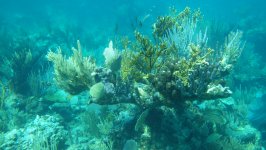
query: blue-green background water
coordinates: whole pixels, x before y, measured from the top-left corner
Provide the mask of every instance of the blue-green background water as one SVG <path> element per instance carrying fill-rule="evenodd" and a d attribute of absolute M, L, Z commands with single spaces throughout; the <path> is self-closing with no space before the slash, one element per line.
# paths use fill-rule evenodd
<path fill-rule="evenodd" d="M 211 21 L 215 20 L 222 24 L 228 25 L 241 30 L 251 30 L 263 23 L 265 16 L 265 2 L 261 0 L 227 1 L 217 1 L 205 0 L 201 1 L 185 0 L 171 0 L 166 2 L 158 0 L 154 1 L 149 1 L 147 0 L 143 1 L 137 0 L 133 1 L 123 0 L 116 0 L 111 2 L 107 1 L 100 1 L 98 2 L 81 0 L 75 1 L 65 1 L 61 0 L 53 1 L 35 1 L 31 0 L 23 1 L 6 1 L 2 0 L 0 13 L 1 21 L 1 27 L 16 30 L 17 27 L 28 32 L 42 28 L 46 28 L 49 26 L 72 26 L 81 32 L 85 30 L 97 30 L 104 31 L 104 35 L 107 39 L 112 37 L 116 29 L 119 34 L 126 35 L 132 30 L 132 23 L 137 18 L 141 19 L 148 15 L 150 17 L 143 23 L 146 23 L 145 29 L 148 30 L 150 28 L 149 23 L 155 20 L 157 16 L 167 14 L 169 7 L 174 6 L 179 10 L 181 10 L 186 6 L 193 8 L 200 8 L 204 15 L 206 20 Z M 258 40 L 249 39 L 257 44 L 262 44 L 263 42 L 258 36 Z M 83 33 L 76 33 L 79 37 Z M 258 51 L 262 52 L 265 50 L 260 50 Z"/>
<path fill-rule="evenodd" d="M 80 0 L 76 1 L 63 1 L 59 0 L 55 1 L 34 1 L 29 0 L 25 1 L 1 1 L 1 25 L 5 27 L 15 25 L 24 29 L 37 26 L 45 28 L 47 25 L 57 24 L 59 27 L 60 24 L 76 24 L 81 29 L 93 27 L 96 27 L 107 30 L 113 29 L 117 25 L 121 30 L 121 34 L 125 34 L 130 28 L 130 24 L 135 17 L 143 17 L 150 14 L 149 20 L 154 20 L 157 16 L 167 14 L 169 6 L 175 6 L 178 10 L 182 10 L 186 6 L 193 8 L 201 8 L 206 20 L 217 20 L 226 24 L 231 24 L 236 27 L 247 29 L 246 30 L 251 28 L 260 22 L 262 22 L 265 17 L 265 2 L 262 0 L 247 0 L 239 2 L 240 1 L 217 1 L 205 0 L 201 1 L 185 0 L 159 1 L 161 0 L 151 1 L 146 0 L 144 1 L 137 0 L 133 1 L 121 0 L 116 0 L 111 2 L 107 1 L 101 1 L 97 2 Z M 244 24 L 247 19 L 249 24 Z"/>
<path fill-rule="evenodd" d="M 104 61 L 103 52 L 105 47 L 107 47 L 110 40 L 116 41 L 119 38 L 127 36 L 130 39 L 134 39 L 134 31 L 137 30 L 146 35 L 151 37 L 152 29 L 152 25 L 159 16 L 168 15 L 170 7 L 175 7 L 178 11 L 182 11 L 187 6 L 194 10 L 200 8 L 204 19 L 202 26 L 208 26 L 209 44 L 215 49 L 218 41 L 222 43 L 229 32 L 237 29 L 243 31 L 243 41 L 245 41 L 245 47 L 239 61 L 230 77 L 229 84 L 233 92 L 238 90 L 249 91 L 252 96 L 248 97 L 247 108 L 245 108 L 247 116 L 245 119 L 261 133 L 262 145 L 265 146 L 266 132 L 266 71 L 265 63 L 266 55 L 266 0 L 260 0 L 173 0 L 101 0 L 97 1 L 87 0 L 12 0 L 0 0 L 0 72 L 1 86 L 6 84 L 6 89 L 16 89 L 21 92 L 15 94 L 11 92 L 6 95 L 6 99 L 10 99 L 11 95 L 19 95 L 17 99 L 23 99 L 28 102 L 36 97 L 41 102 L 45 94 L 35 95 L 23 84 L 26 79 L 17 80 L 18 83 L 14 83 L 14 77 L 11 77 L 10 69 L 5 64 L 5 59 L 12 60 L 14 53 L 26 49 L 30 49 L 33 55 L 40 57 L 32 65 L 31 71 L 35 73 L 39 71 L 42 76 L 45 72 L 54 73 L 52 70 L 42 70 L 39 68 L 46 68 L 50 65 L 47 61 L 45 56 L 50 49 L 54 50 L 58 45 L 66 49 L 65 52 L 69 57 L 71 47 L 75 46 L 77 40 L 80 40 L 85 55 L 93 56 L 96 59 L 97 65 L 103 65 Z M 27 106 L 16 101 L 16 108 L 26 114 L 27 118 L 23 121 L 14 123 L 15 128 L 10 125 L 6 125 L 0 128 L 1 138 L 12 129 L 22 127 L 28 122 L 32 121 L 36 115 L 44 115 L 46 110 L 51 114 L 55 113 L 50 108 L 51 102 L 46 103 L 47 106 L 35 113 L 31 110 L 26 110 L 26 108 L 38 108 L 31 106 Z M 56 108 L 56 113 L 66 115 L 64 122 L 68 128 L 75 117 L 81 113 L 82 108 L 74 110 L 68 110 L 60 108 Z M 63 99 L 81 99 L 87 96 L 82 94 L 77 97 L 63 93 L 56 88 L 52 92 L 56 93 L 53 98 L 59 101 L 56 97 L 60 97 Z M 6 110 L 0 112 L 4 114 L 13 107 L 13 103 L 8 102 L 4 104 Z M 12 120 L 13 116 L 9 117 L 0 117 L 3 122 L 8 122 L 5 120 Z M 21 76 L 29 76 L 22 69 Z M 98 106 L 93 106 L 92 110 L 99 110 Z M 16 85 L 20 85 L 23 88 L 17 88 Z M 52 79 L 46 79 L 52 82 Z"/>
<path fill-rule="evenodd" d="M 236 28 L 245 31 L 247 40 L 255 44 L 256 51 L 264 56 L 265 54 L 265 49 L 263 45 L 265 37 L 265 31 L 262 30 L 265 28 L 265 1 L 261 0 L 227 1 L 218 1 L 204 0 L 200 1 L 192 0 L 178 0 L 160 1 L 162 0 L 150 1 L 147 0 L 143 1 L 138 0 L 132 1 L 125 0 L 103 1 L 98 2 L 81 0 L 75 1 L 65 1 L 61 0 L 53 1 L 35 1 L 31 0 L 23 1 L 6 1 L 2 0 L 1 3 L 0 15 L 1 19 L 1 28 L 7 28 L 12 31 L 17 30 L 24 30 L 24 32 L 33 32 L 36 30 L 46 29 L 53 26 L 60 28 L 71 28 L 77 32 L 75 33 L 76 38 L 80 38 L 84 32 L 89 32 L 86 40 L 88 47 L 97 48 L 104 43 L 103 42 L 112 39 L 115 34 L 124 35 L 129 35 L 134 29 L 133 25 L 137 19 L 140 20 L 146 18 L 143 25 L 143 31 L 149 32 L 151 29 L 150 25 L 158 16 L 167 14 L 169 7 L 174 6 L 181 11 L 184 7 L 188 6 L 192 8 L 200 8 L 204 15 L 205 20 L 212 22 L 217 22 L 224 26 L 230 26 L 230 28 Z M 102 39 L 95 40 L 96 31 Z"/>

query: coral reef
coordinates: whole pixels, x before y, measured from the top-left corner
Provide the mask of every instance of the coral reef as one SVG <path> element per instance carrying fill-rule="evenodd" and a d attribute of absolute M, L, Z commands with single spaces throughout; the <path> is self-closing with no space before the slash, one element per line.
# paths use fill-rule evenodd
<path fill-rule="evenodd" d="M 188 7 L 184 11 L 176 15 L 172 15 L 164 17 L 159 17 L 157 21 L 154 25 L 153 35 L 155 40 L 151 41 L 148 37 L 145 37 L 138 32 L 135 33 L 136 38 L 136 42 L 130 46 L 126 45 L 123 57 L 121 72 L 122 78 L 153 85 L 158 91 L 166 97 L 172 99 L 181 99 L 206 98 L 225 97 L 230 95 L 230 91 L 227 90 L 216 95 L 210 93 L 209 85 L 225 86 L 224 78 L 231 72 L 233 66 L 240 55 L 244 45 L 241 40 L 242 32 L 238 31 L 230 33 L 225 42 L 224 46 L 217 50 L 210 49 L 207 45 L 208 38 L 207 35 L 207 30 L 205 30 L 204 34 L 196 27 L 201 18 L 200 11 L 198 10 L 192 13 Z M 228 87 L 222 87 L 226 89 Z"/>
<path fill-rule="evenodd" d="M 233 148 L 240 149 L 256 149 L 260 147 L 260 141 L 261 135 L 257 130 L 249 125 L 247 120 L 243 120 L 242 115 L 237 113 L 239 108 L 234 106 L 235 102 L 232 98 L 231 100 L 233 103 L 229 105 L 225 104 L 229 99 L 222 99 L 220 100 L 210 100 L 201 102 L 197 101 L 186 103 L 185 110 L 181 113 L 177 110 L 166 107 L 162 107 L 150 110 L 145 121 L 146 128 L 148 127 L 147 131 L 140 132 L 141 136 L 136 139 L 139 147 L 145 149 L 162 149 L 166 148 L 173 149 L 229 149 Z M 231 111 L 227 110 L 229 106 L 234 110 Z"/>
<path fill-rule="evenodd" d="M 62 143 L 66 137 L 67 133 L 65 129 L 60 124 L 60 119 L 53 116 L 47 116 L 49 115 L 45 116 L 36 116 L 36 117 L 33 122 L 30 123 L 25 126 L 25 128 L 15 129 L 5 134 L 4 142 L 3 143 L 0 147 L 2 148 L 0 149 L 8 149 L 6 150 L 17 149 L 25 150 L 32 149 L 50 149 L 52 150 L 64 148 L 64 143 Z"/>
<path fill-rule="evenodd" d="M 120 41 L 114 38 L 107 47 L 103 45 L 95 51 L 87 51 L 91 46 L 91 39 L 84 38 L 88 32 L 94 36 L 91 28 L 87 29 L 87 33 L 81 33 L 81 37 L 84 47 L 77 40 L 77 47 L 70 50 L 70 46 L 78 36 L 76 34 L 82 30 L 73 31 L 74 27 L 70 29 L 65 25 L 56 29 L 49 29 L 49 35 L 41 36 L 33 30 L 30 44 L 37 48 L 37 52 L 32 50 L 17 51 L 12 57 L 5 57 L 1 62 L 0 75 L 0 142 L 0 149 L 33 149 L 103 150 L 124 149 L 158 150 L 165 149 L 169 150 L 180 149 L 188 150 L 195 149 L 222 149 L 262 149 L 264 132 L 260 132 L 250 123 L 261 122 L 256 127 L 265 130 L 265 116 L 264 109 L 265 90 L 261 89 L 232 91 L 228 86 L 228 78 L 231 72 L 237 75 L 233 70 L 242 52 L 245 43 L 242 39 L 243 33 L 237 30 L 221 35 L 227 35 L 224 40 L 220 37 L 214 38 L 209 33 L 199 9 L 193 11 L 188 7 L 179 13 L 173 8 L 169 15 L 158 17 L 151 30 L 143 30 L 135 26 L 141 27 L 143 22 L 132 26 L 140 30 L 134 32 L 134 37 L 124 38 Z M 45 62 L 42 58 L 43 51 L 39 49 L 50 50 L 46 56 Z M 249 68 L 253 66 L 260 68 L 254 59 Z M 97 42 L 102 39 L 100 35 L 92 39 Z M 56 52 L 51 51 L 60 44 Z M 259 115 L 249 114 L 251 112 L 261 113 Z M 24 46 L 13 45 L 19 49 Z M 13 73 L 6 73 L 7 68 Z M 150 15 L 146 15 L 143 20 L 147 19 Z M 92 58 L 93 54 L 98 56 Z M 49 65 L 53 63 L 53 68 Z M 262 71 L 260 77 L 264 75 Z M 217 42 L 217 38 L 221 40 Z"/>
<path fill-rule="evenodd" d="M 134 88 L 133 89 L 133 85 L 128 82 L 123 82 L 120 76 L 118 76 L 116 72 L 112 72 L 111 70 L 106 68 L 99 67 L 94 70 L 96 71 L 92 73 L 97 83 L 92 86 L 89 92 L 92 98 L 91 98 L 89 103 L 95 103 L 103 105 L 115 104 L 124 103 L 134 103 L 133 94 L 132 92 Z"/>

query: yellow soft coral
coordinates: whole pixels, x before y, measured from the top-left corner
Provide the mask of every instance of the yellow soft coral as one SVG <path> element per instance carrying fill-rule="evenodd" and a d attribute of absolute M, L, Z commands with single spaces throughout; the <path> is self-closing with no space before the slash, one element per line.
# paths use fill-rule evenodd
<path fill-rule="evenodd" d="M 48 52 L 47 56 L 48 60 L 54 62 L 55 79 L 59 87 L 71 94 L 77 94 L 87 89 L 94 83 L 94 79 L 91 73 L 94 71 L 95 67 L 95 63 L 92 58 L 88 57 L 83 57 L 82 54 L 81 46 L 79 41 L 77 41 L 77 50 L 76 48 L 72 48 L 73 54 L 70 58 L 66 58 L 63 56 L 61 48 L 57 48 L 57 53 L 50 51 Z"/>

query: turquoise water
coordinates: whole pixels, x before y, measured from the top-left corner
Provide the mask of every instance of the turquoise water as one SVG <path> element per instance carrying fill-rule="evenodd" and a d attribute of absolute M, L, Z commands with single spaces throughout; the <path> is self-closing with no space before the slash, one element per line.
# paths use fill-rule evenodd
<path fill-rule="evenodd" d="M 239 149 L 258 150 L 266 148 L 266 68 L 265 64 L 266 54 L 265 44 L 266 38 L 266 2 L 262 0 L 223 1 L 213 0 L 171 0 L 167 1 L 159 0 L 119 0 L 107 1 L 103 0 L 98 2 L 82 0 L 35 1 L 31 0 L 17 1 L 12 0 L 8 1 L 1 0 L 0 5 L 0 140 L 0 149 L 7 150 L 57 150 L 171 150 L 212 149 L 216 150 Z"/>

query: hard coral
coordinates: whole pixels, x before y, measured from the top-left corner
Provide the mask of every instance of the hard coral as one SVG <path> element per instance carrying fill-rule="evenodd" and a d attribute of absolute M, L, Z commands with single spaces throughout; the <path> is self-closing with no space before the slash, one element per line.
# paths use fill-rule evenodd
<path fill-rule="evenodd" d="M 166 58 L 169 53 L 174 47 L 169 47 L 165 41 L 161 40 L 156 43 L 153 43 L 149 38 L 144 36 L 140 33 L 139 32 L 135 32 L 136 42 L 132 44 L 132 46 L 129 51 L 124 51 L 123 55 L 122 66 L 121 70 L 123 79 L 124 78 L 132 78 L 139 81 L 144 80 L 142 79 L 148 76 L 146 75 L 152 74 L 158 72 L 158 71 L 164 63 L 164 58 Z"/>
<path fill-rule="evenodd" d="M 187 8 L 179 14 L 170 15 L 165 17 L 159 17 L 154 26 L 153 36 L 154 40 L 150 40 L 149 38 L 142 35 L 138 32 L 135 33 L 136 37 L 136 42 L 126 51 L 124 51 L 125 54 L 123 58 L 122 65 L 121 74 L 138 82 L 143 82 L 146 84 L 151 84 L 161 93 L 167 98 L 176 99 L 212 98 L 216 97 L 208 92 L 208 85 L 217 85 L 224 86 L 224 77 L 228 75 L 241 53 L 243 46 L 241 39 L 243 34 L 239 31 L 230 33 L 225 43 L 218 52 L 208 47 L 207 28 L 203 34 L 196 26 L 201 18 L 201 14 L 199 10 L 192 12 Z M 230 92 L 223 95 L 222 93 L 217 97 L 225 97 L 230 95 Z"/>
<path fill-rule="evenodd" d="M 154 75 L 152 83 L 165 97 L 172 98 L 182 99 L 187 98 L 196 98 L 205 96 L 207 90 L 208 84 L 216 79 L 219 74 L 216 74 L 214 65 L 207 62 L 207 58 L 211 56 L 212 51 L 210 48 L 206 54 L 202 55 L 199 48 L 191 45 L 191 49 L 190 56 L 191 56 L 188 60 L 184 58 L 179 59 L 173 58 L 168 60 L 162 68 L 161 71 Z M 212 74 L 216 75 L 211 76 Z"/>

